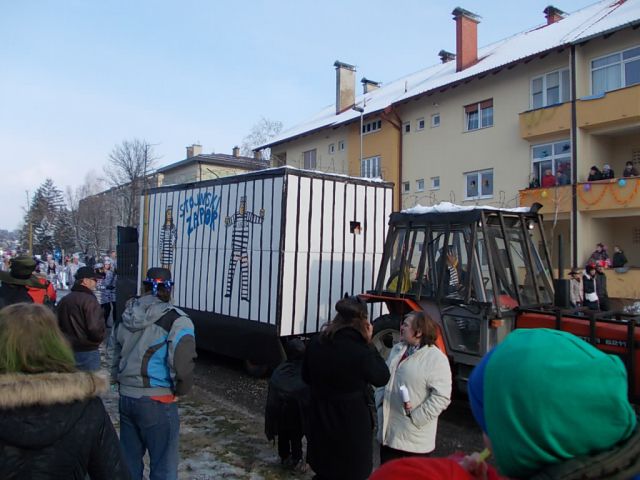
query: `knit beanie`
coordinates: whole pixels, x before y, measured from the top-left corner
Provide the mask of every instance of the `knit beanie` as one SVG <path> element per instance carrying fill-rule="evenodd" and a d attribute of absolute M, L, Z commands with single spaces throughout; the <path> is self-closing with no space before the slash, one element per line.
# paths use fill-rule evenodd
<path fill-rule="evenodd" d="M 609 449 L 630 436 L 636 427 L 636 417 L 627 397 L 627 372 L 620 358 L 603 352 L 570 333 L 547 329 L 518 329 L 513 332 L 474 368 L 469 380 L 469 395 L 473 414 L 491 441 L 495 460 L 501 473 L 511 477 L 526 478 L 546 466 L 559 463 L 575 457 L 592 454 Z"/>

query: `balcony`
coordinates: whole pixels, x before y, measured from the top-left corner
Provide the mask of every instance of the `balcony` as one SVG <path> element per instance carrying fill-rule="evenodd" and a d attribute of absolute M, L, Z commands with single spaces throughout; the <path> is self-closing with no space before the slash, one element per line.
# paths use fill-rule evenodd
<path fill-rule="evenodd" d="M 559 213 L 569 213 L 571 210 L 571 197 L 572 193 L 570 185 L 561 186 L 533 188 L 524 189 L 519 191 L 519 205 L 525 207 L 529 207 L 535 202 L 542 204 L 541 213 L 547 215 L 555 212 Z"/>
<path fill-rule="evenodd" d="M 584 212 L 616 211 L 620 214 L 631 214 L 632 209 L 640 209 L 640 177 L 617 179 L 580 183 L 577 187 L 577 205 L 579 211 Z M 562 213 L 569 213 L 571 209 L 571 197 L 572 193 L 570 185 L 544 188 L 530 188 L 519 191 L 519 206 L 529 206 L 538 201 L 542 206 L 541 213 L 548 214 L 553 212 Z"/>
<path fill-rule="evenodd" d="M 521 137 L 526 140 L 535 140 L 542 137 L 554 134 L 567 133 L 570 131 L 571 123 L 571 103 L 561 104 L 523 112 L 519 114 L 520 132 Z"/>
<path fill-rule="evenodd" d="M 640 120 L 640 85 L 637 85 L 629 87 L 623 88 L 600 95 L 592 97 L 582 98 L 577 101 L 577 126 L 584 129 L 605 129 L 613 127 L 637 124 Z"/>

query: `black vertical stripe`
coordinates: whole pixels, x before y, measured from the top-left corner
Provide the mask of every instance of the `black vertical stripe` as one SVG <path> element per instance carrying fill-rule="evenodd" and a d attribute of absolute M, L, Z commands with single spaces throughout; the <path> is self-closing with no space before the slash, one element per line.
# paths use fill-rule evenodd
<path fill-rule="evenodd" d="M 269 265 L 268 284 L 269 286 L 267 298 L 268 302 L 267 312 L 268 318 L 268 323 L 271 323 L 271 315 L 273 292 L 273 254 L 274 250 L 273 237 L 274 222 L 275 196 L 275 179 L 272 179 L 271 184 L 271 222 L 270 229 L 269 252 Z M 274 324 L 278 325 L 278 335 L 279 333 L 279 321 L 277 318 Z M 283 184 L 284 186 L 284 179 Z"/>
<path fill-rule="evenodd" d="M 355 274 L 356 254 L 356 235 L 352 233 L 352 261 L 351 284 L 351 296 L 359 292 L 354 292 L 355 286 L 355 280 L 356 272 Z M 353 199 L 353 215 L 354 221 L 357 220 L 357 207 L 358 189 L 357 185 L 353 185 L 353 190 L 354 194 Z M 346 228 L 346 221 L 345 226 Z"/>
<path fill-rule="evenodd" d="M 323 260 L 324 234 L 324 227 L 325 191 L 325 185 L 326 181 L 323 177 L 322 181 L 321 198 L 321 207 L 319 229 L 320 227 L 320 244 L 318 260 L 319 265 L 318 268 L 318 279 L 317 300 L 316 311 L 315 332 L 319 331 L 319 323 L 321 299 L 322 273 Z"/>
<path fill-rule="evenodd" d="M 293 335 L 296 315 L 297 281 L 297 269 L 299 246 L 299 236 L 300 232 L 299 228 L 296 228 L 296 235 L 294 257 L 294 270 L 293 291 L 292 300 L 293 298 L 292 313 L 292 317 L 291 330 L 290 334 Z M 298 226 L 300 223 L 300 201 L 301 203 L 300 195 L 302 187 L 302 178 L 298 176 L 297 202 L 296 225 Z"/>
<path fill-rule="evenodd" d="M 156 266 L 156 263 L 159 263 L 159 259 L 156 259 L 156 253 L 157 249 L 155 248 L 157 240 L 156 236 L 158 235 L 158 228 L 161 228 L 156 224 L 154 225 L 151 220 L 153 215 L 149 214 L 148 223 L 148 227 L 150 230 L 148 235 L 147 256 L 150 261 L 149 268 Z M 154 213 L 154 218 L 158 214 L 156 202 L 158 194 L 153 194 L 153 205 L 149 211 Z M 141 272 L 144 279 L 146 272 Z"/>
<path fill-rule="evenodd" d="M 332 211 L 331 234 L 331 242 L 330 267 L 329 285 L 328 310 L 329 314 L 328 317 L 331 318 L 332 308 L 333 280 L 334 261 L 335 245 L 335 235 L 336 213 L 336 181 L 332 180 L 333 191 L 332 196 Z"/>
<path fill-rule="evenodd" d="M 307 253 L 306 270 L 305 297 L 305 301 L 304 310 L 305 314 L 303 332 L 308 333 L 308 322 L 309 290 L 309 283 L 310 277 L 309 277 L 311 250 L 311 235 L 313 211 L 313 188 L 314 180 L 312 177 L 310 180 L 308 225 L 308 236 Z"/>
<path fill-rule="evenodd" d="M 344 183 L 344 189 L 342 215 L 342 242 L 341 263 L 341 267 L 340 286 L 339 299 L 344 293 L 344 283 L 345 261 L 345 257 L 346 233 L 345 235 L 346 227 L 345 225 L 346 221 L 346 211 L 347 205 L 346 205 L 348 185 Z"/>
<path fill-rule="evenodd" d="M 260 231 L 260 237 L 259 242 L 260 246 L 259 253 L 259 273 L 258 296 L 258 310 L 257 321 L 261 322 L 262 314 L 262 301 L 263 279 L 263 258 L 264 246 L 263 242 L 264 226 L 264 221 L 263 225 Z M 265 179 L 261 179 L 261 200 L 260 202 L 261 208 L 264 208 L 264 201 Z M 265 210 L 265 218 L 267 213 Z M 269 214 L 273 213 L 270 210 Z"/>
<path fill-rule="evenodd" d="M 183 274 L 184 259 L 183 255 L 186 248 L 188 248 L 188 240 L 185 248 L 185 227 L 187 214 L 187 210 L 185 207 L 185 217 L 182 218 L 182 223 L 180 229 L 180 233 L 176 242 L 177 245 L 179 238 L 180 246 L 179 250 L 180 256 L 180 267 L 178 299 L 179 306 L 185 306 L 186 294 L 187 287 L 185 278 Z M 180 197 L 183 196 L 182 203 L 186 198 L 187 194 L 187 190 L 181 190 L 179 194 L 179 204 L 180 202 Z M 178 256 L 178 249 L 176 248 L 174 259 L 174 271 Z M 184 295 L 185 300 L 183 300 L 183 291 Z"/>
<path fill-rule="evenodd" d="M 245 206 L 245 214 L 248 212 L 253 212 L 253 207 L 249 205 L 247 197 L 247 181 L 242 182 L 243 193 L 240 194 L 241 183 L 237 183 L 237 198 L 234 211 L 235 212 L 239 211 L 240 199 L 243 195 L 246 201 Z M 236 278 L 238 280 L 237 301 L 237 308 L 236 317 L 239 317 L 242 289 L 242 277 L 241 272 L 242 266 L 242 260 L 239 260 L 235 270 L 234 283 Z M 249 243 L 250 237 L 247 237 L 247 255 L 249 255 Z M 231 311 L 231 300 L 230 302 L 230 313 Z M 253 230 L 250 226 L 249 231 Z M 247 260 L 247 269 L 248 267 L 248 258 Z M 233 292 L 231 297 L 233 299 Z M 230 227 L 232 230 L 234 227 Z"/>
<path fill-rule="evenodd" d="M 222 223 L 224 226 L 224 247 L 222 251 L 222 255 L 223 257 L 221 275 L 222 275 L 220 293 L 220 313 L 223 314 L 224 312 L 224 295 L 226 291 L 227 268 L 227 261 L 232 261 L 228 259 L 227 248 L 227 242 L 229 235 L 228 229 L 225 222 L 227 217 L 229 213 L 230 204 L 231 200 L 231 188 L 233 184 L 228 184 L 227 195 L 227 199 L 225 212 L 222 218 Z"/>
<path fill-rule="evenodd" d="M 197 263 L 198 241 L 199 232 L 201 229 L 199 222 L 196 228 L 192 217 L 192 224 L 194 237 L 193 242 L 194 247 L 188 251 L 193 258 L 191 262 L 192 277 L 191 292 L 191 307 L 197 310 L 199 309 L 194 308 L 195 302 L 195 296 L 196 290 L 200 290 L 201 286 L 196 284 L 196 271 L 202 266 Z M 198 202 L 197 201 L 201 192 L 201 188 L 199 187 L 196 194 L 196 188 L 191 190 L 193 198 L 195 196 L 194 204 Z M 200 206 L 196 204 L 194 213 L 197 217 L 200 223 L 199 212 Z"/>
<path fill-rule="evenodd" d="M 218 214 L 218 223 L 216 229 L 217 230 L 216 234 L 215 257 L 213 268 L 214 276 L 213 287 L 211 296 L 213 300 L 212 310 L 217 313 L 221 313 L 221 302 L 219 312 L 217 310 L 216 294 L 218 291 L 218 273 L 221 272 L 219 263 L 220 243 L 220 233 L 224 225 L 224 220 L 222 210 L 223 201 L 222 201 L 224 185 L 220 185 L 219 193 Z M 222 264 L 224 270 L 224 254 Z M 221 275 L 224 275 L 223 270 Z"/>
<path fill-rule="evenodd" d="M 373 250 L 372 248 L 373 255 L 373 259 L 371 275 L 371 281 L 372 289 L 375 288 L 377 259 L 376 257 L 377 247 L 377 234 L 378 230 L 381 226 L 378 217 L 378 211 L 377 207 L 378 199 L 378 188 L 374 188 L 373 223 Z M 374 305 L 373 302 L 370 306 L 370 317 L 373 321 L 374 317 Z"/>
<path fill-rule="evenodd" d="M 285 227 L 287 215 L 287 207 L 289 191 L 289 177 L 291 174 L 287 172 L 283 177 L 283 190 L 281 202 L 281 215 L 279 256 L 278 277 L 278 285 L 276 299 L 276 312 L 277 330 L 279 335 L 284 334 L 281 330 L 282 316 L 282 296 L 284 267 L 284 255 L 286 231 Z"/>
<path fill-rule="evenodd" d="M 363 229 L 362 227 L 363 235 L 363 245 L 361 275 L 360 293 L 364 293 L 363 291 L 365 288 L 365 268 L 367 256 L 367 245 L 368 221 L 368 213 L 369 195 L 369 191 L 370 187 L 366 186 L 364 188 L 364 210 Z M 375 258 L 372 260 L 375 261 Z"/>
<path fill-rule="evenodd" d="M 211 267 L 211 244 L 214 233 L 217 229 L 215 225 L 215 220 L 213 217 L 215 211 L 213 207 L 215 204 L 216 186 L 212 186 L 212 204 L 211 208 L 212 216 L 212 223 L 209 229 L 209 240 L 207 250 L 207 261 L 204 267 L 206 271 L 205 301 L 205 311 L 209 311 L 209 305 L 210 297 L 209 292 L 211 291 L 210 287 Z"/>

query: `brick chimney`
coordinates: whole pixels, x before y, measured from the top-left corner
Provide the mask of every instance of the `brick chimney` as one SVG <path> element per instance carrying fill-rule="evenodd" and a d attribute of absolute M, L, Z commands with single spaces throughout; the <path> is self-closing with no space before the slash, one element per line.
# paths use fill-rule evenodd
<path fill-rule="evenodd" d="M 202 152 L 202 146 L 198 144 L 194 144 L 186 147 L 186 151 L 187 155 L 186 158 L 191 158 L 200 155 Z"/>
<path fill-rule="evenodd" d="M 557 22 L 564 18 L 564 12 L 563 11 L 551 5 L 549 5 L 544 9 L 543 13 L 545 14 L 547 21 L 547 25 L 549 25 Z"/>
<path fill-rule="evenodd" d="M 365 94 L 377 89 L 380 88 L 380 82 L 376 82 L 367 78 L 363 77 L 361 81 L 361 82 L 363 86 L 363 93 Z"/>
<path fill-rule="evenodd" d="M 461 71 L 477 63 L 478 59 L 477 36 L 477 25 L 480 21 L 480 16 L 458 7 L 453 10 L 452 14 L 456 23 L 456 71 Z"/>
<path fill-rule="evenodd" d="M 351 108 L 355 103 L 355 75 L 356 69 L 354 66 L 338 61 L 333 64 L 336 69 L 336 114 L 339 114 Z"/>
<path fill-rule="evenodd" d="M 456 58 L 456 55 L 452 53 L 445 50 L 441 50 L 438 54 L 443 64 L 453 60 Z"/>
<path fill-rule="evenodd" d="M 240 148 L 238 146 L 234 146 L 232 152 L 233 157 L 234 157 L 238 158 L 240 155 Z"/>

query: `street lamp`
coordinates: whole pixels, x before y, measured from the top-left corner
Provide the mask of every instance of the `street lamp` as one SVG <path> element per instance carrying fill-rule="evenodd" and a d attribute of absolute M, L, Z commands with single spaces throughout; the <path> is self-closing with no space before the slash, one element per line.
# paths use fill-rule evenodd
<path fill-rule="evenodd" d="M 360 113 L 360 167 L 362 171 L 363 149 L 363 119 L 364 109 L 365 108 L 354 105 L 351 109 Z"/>

